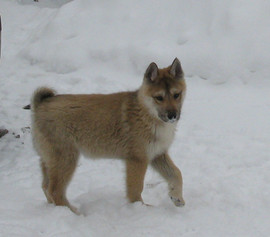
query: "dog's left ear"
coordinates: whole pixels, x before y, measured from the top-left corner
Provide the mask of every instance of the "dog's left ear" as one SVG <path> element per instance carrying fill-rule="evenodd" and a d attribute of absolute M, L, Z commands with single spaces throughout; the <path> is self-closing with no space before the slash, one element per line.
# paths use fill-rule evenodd
<path fill-rule="evenodd" d="M 178 58 L 175 58 L 171 66 L 170 67 L 170 73 L 174 78 L 179 79 L 183 78 L 184 74 L 184 73 L 182 69 L 181 64 Z"/>

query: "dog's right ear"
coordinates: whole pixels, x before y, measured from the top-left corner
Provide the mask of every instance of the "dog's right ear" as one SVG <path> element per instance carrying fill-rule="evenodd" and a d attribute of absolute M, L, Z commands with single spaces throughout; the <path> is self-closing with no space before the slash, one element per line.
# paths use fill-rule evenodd
<path fill-rule="evenodd" d="M 156 64 L 157 63 L 152 62 L 148 67 L 144 75 L 145 80 L 148 82 L 154 82 L 158 75 L 158 68 Z"/>

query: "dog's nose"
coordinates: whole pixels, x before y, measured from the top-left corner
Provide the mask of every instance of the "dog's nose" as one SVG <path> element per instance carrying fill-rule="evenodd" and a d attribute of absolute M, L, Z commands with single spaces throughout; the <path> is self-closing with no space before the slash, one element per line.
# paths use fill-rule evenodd
<path fill-rule="evenodd" d="M 176 111 L 168 111 L 168 112 L 167 116 L 169 120 L 175 120 L 177 116 Z"/>

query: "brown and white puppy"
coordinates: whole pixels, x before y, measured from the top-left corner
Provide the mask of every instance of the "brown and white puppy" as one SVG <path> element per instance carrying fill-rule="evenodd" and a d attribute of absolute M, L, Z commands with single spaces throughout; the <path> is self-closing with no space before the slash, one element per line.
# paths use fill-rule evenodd
<path fill-rule="evenodd" d="M 179 119 L 186 90 L 183 72 L 179 61 L 176 57 L 171 66 L 160 70 L 155 63 L 151 63 L 145 73 L 143 83 L 138 90 L 131 92 L 123 92 L 111 94 L 68 95 L 58 95 L 50 88 L 41 88 L 35 91 L 31 104 L 32 115 L 33 143 L 40 157 L 40 161 L 43 178 L 42 187 L 49 203 L 69 207 L 74 213 L 78 212 L 68 201 L 66 197 L 66 188 L 75 170 L 80 153 L 93 158 L 111 157 L 123 159 L 126 164 L 126 182 L 127 196 L 130 202 L 143 201 L 141 195 L 143 190 L 144 178 L 148 164 L 152 165 L 167 181 L 169 186 L 169 196 L 176 206 L 181 206 L 185 204 L 182 194 L 182 178 L 180 170 L 176 167 L 168 154 L 168 149 L 173 141 L 177 123 Z"/>

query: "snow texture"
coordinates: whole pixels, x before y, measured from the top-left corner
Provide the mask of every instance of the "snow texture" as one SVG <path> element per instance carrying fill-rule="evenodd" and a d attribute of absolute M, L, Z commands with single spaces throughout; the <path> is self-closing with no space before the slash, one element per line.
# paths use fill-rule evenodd
<path fill-rule="evenodd" d="M 263 0 L 208 0 L 204 1 L 184 0 L 132 0 L 128 1 L 80 0 L 40 0 L 36 2 L 29 0 L 0 0 L 0 13 L 2 17 L 2 55 L 0 63 L 0 128 L 7 128 L 10 132 L 0 139 L 0 237 L 73 236 L 201 236 L 222 236 L 268 237 L 270 233 L 270 108 L 270 43 L 270 2 Z M 39 167 L 39 159 L 32 146 L 30 124 L 30 112 L 21 108 L 29 103 L 33 90 L 39 86 L 51 86 L 61 93 L 106 93 L 136 89 L 140 86 L 145 69 L 153 60 L 161 67 L 169 66 L 175 57 L 179 58 L 185 72 L 188 89 L 181 120 L 170 154 L 183 173 L 186 207 L 176 208 L 167 196 L 167 184 L 152 170 L 148 169 L 143 196 L 145 202 L 154 205 L 150 207 L 139 204 L 129 204 L 125 198 L 125 168 L 122 162 L 114 160 L 90 160 L 81 158 L 75 175 L 68 189 L 68 198 L 84 215 L 76 216 L 68 209 L 47 204 L 41 188 L 41 173 Z"/>

